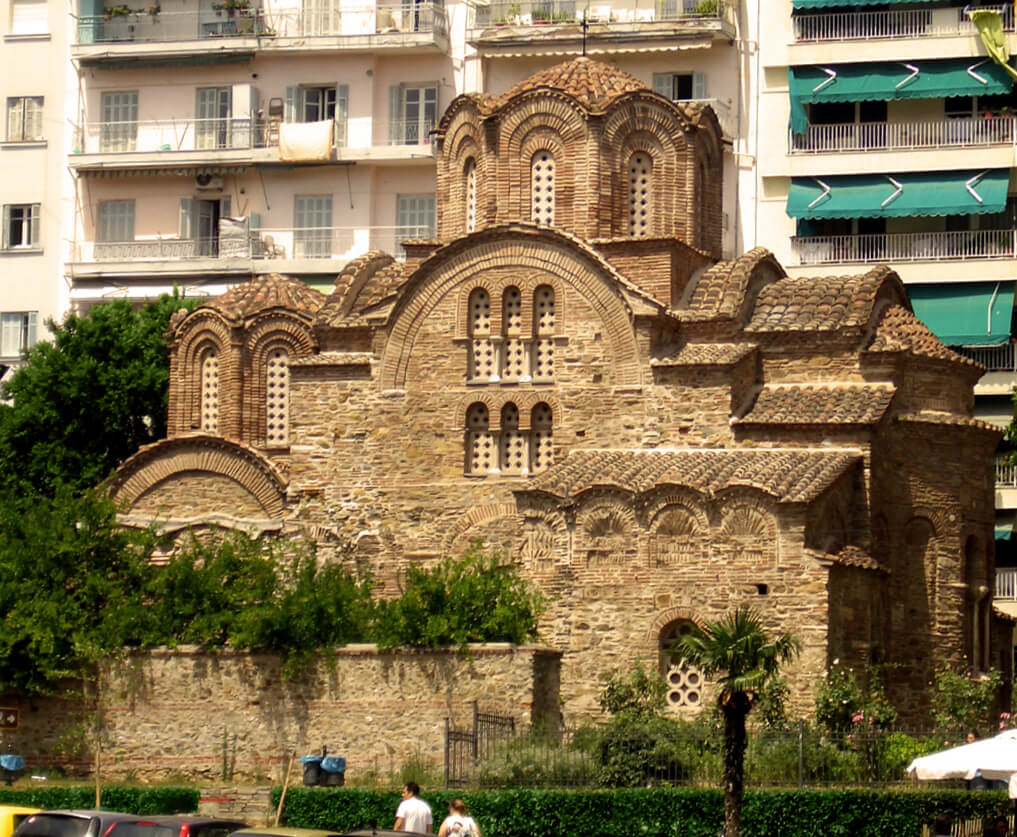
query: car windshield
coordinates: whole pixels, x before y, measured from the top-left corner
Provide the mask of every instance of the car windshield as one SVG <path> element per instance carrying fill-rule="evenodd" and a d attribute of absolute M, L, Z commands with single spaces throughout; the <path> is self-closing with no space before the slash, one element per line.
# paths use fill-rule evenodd
<path fill-rule="evenodd" d="M 181 828 L 176 825 L 163 825 L 150 822 L 120 822 L 114 824 L 107 832 L 106 837 L 178 837 Z"/>
<path fill-rule="evenodd" d="M 87 817 L 79 817 L 56 814 L 44 814 L 31 815 L 19 828 L 19 837 L 84 837 L 88 832 L 92 819 Z"/>

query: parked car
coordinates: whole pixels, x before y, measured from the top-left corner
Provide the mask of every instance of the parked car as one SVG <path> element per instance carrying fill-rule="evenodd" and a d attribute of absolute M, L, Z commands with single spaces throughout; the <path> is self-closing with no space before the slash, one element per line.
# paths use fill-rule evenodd
<path fill-rule="evenodd" d="M 246 828 L 246 823 L 240 821 L 189 815 L 162 816 L 141 817 L 131 820 L 114 823 L 101 837 L 226 837 L 240 829 Z"/>
<path fill-rule="evenodd" d="M 13 833 L 15 837 L 103 837 L 108 829 L 117 822 L 138 820 L 138 815 L 89 809 L 69 809 L 45 811 L 29 815 L 17 827 Z"/>
<path fill-rule="evenodd" d="M 12 805 L 0 805 L 0 837 L 10 837 L 19 824 L 28 816 L 32 814 L 39 813 L 41 809 Z"/>
<path fill-rule="evenodd" d="M 234 832 L 229 837 L 343 837 L 343 833 L 338 831 L 293 827 L 267 827 L 263 828 L 245 828 Z"/>

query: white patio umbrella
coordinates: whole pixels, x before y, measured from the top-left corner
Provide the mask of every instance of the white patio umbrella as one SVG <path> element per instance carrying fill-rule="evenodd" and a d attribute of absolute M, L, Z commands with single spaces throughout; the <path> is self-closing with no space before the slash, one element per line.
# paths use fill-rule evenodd
<path fill-rule="evenodd" d="M 970 780 L 979 776 L 987 780 L 1009 781 L 1009 796 L 1017 799 L 1017 729 L 1009 729 L 992 738 L 980 740 L 914 759 L 908 767 L 908 775 L 921 780 L 958 779 Z"/>

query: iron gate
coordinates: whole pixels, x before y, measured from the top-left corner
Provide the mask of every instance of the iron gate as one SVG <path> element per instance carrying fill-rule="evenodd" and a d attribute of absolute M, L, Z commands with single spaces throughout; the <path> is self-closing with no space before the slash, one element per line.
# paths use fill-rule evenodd
<path fill-rule="evenodd" d="M 477 701 L 473 701 L 473 721 L 471 730 L 453 729 L 450 719 L 446 718 L 445 725 L 445 788 L 460 787 L 468 785 L 472 779 L 477 764 L 491 756 L 499 742 L 513 737 L 515 730 L 515 723 L 512 717 L 480 712 Z"/>

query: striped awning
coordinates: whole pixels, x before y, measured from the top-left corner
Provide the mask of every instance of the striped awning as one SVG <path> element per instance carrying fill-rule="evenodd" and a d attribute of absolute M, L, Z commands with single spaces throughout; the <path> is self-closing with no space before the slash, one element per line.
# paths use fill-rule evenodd
<path fill-rule="evenodd" d="M 153 166 L 149 167 L 139 166 L 107 167 L 102 166 L 94 167 L 82 167 L 77 170 L 80 176 L 95 179 L 110 179 L 126 177 L 147 176 L 147 177 L 162 176 L 194 177 L 200 175 L 232 175 L 244 173 L 249 166 L 245 165 L 204 165 L 182 166 Z"/>

